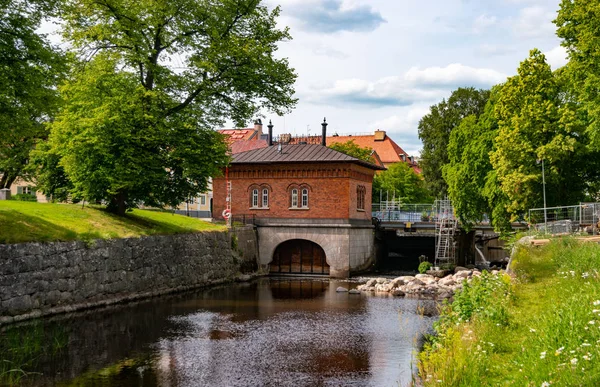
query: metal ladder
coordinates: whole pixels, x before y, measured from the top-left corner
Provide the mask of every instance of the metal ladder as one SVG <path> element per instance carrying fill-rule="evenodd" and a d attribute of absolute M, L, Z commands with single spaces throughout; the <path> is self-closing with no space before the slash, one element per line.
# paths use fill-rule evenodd
<path fill-rule="evenodd" d="M 441 264 L 455 264 L 455 255 L 454 238 L 457 228 L 457 221 L 454 215 L 452 204 L 450 200 L 438 200 L 435 204 L 437 218 L 436 221 L 436 244 L 435 265 L 437 268 Z"/>

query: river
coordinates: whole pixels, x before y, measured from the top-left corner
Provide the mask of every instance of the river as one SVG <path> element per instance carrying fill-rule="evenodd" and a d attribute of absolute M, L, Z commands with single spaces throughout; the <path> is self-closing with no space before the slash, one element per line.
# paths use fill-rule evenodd
<path fill-rule="evenodd" d="M 32 359 L 23 369 L 31 373 L 20 381 L 27 386 L 73 385 L 81 386 L 407 386 L 414 370 L 414 357 L 422 334 L 432 327 L 437 307 L 434 301 L 392 297 L 384 295 L 336 293 L 337 286 L 356 287 L 359 283 L 326 279 L 264 278 L 252 282 L 227 285 L 205 290 L 154 299 L 135 304 L 93 310 L 71 316 L 58 316 L 40 323 L 26 325 L 3 332 L 22 348 L 34 348 L 27 352 Z"/>

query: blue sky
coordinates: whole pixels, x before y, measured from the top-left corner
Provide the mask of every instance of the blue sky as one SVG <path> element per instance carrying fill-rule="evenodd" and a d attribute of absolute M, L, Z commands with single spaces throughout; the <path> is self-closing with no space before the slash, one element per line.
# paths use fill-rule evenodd
<path fill-rule="evenodd" d="M 552 23 L 559 6 L 558 0 L 267 0 L 268 7 L 282 6 L 281 26 L 289 26 L 294 40 L 281 44 L 278 55 L 287 57 L 298 74 L 296 91 L 299 102 L 295 110 L 282 118 L 265 112 L 266 120 L 273 119 L 275 133 L 320 134 L 320 122 L 327 116 L 329 132 L 343 134 L 371 132 L 378 128 L 384 130 L 410 154 L 418 155 L 421 148 L 417 133 L 418 122 L 430 106 L 449 96 L 451 91 L 460 86 L 488 88 L 514 74 L 520 62 L 527 57 L 530 49 L 538 48 L 544 52 L 553 68 L 564 65 L 566 54 L 555 34 L 555 27 Z"/>

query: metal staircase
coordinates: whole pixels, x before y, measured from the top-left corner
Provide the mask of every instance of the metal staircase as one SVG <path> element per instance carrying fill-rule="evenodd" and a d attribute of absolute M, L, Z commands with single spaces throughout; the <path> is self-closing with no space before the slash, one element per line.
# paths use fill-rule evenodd
<path fill-rule="evenodd" d="M 450 200 L 438 200 L 434 203 L 436 218 L 435 226 L 436 224 L 436 243 L 435 266 L 438 267 L 442 264 L 455 264 L 455 243 L 454 239 L 457 229 L 457 220 L 454 215 L 452 203 Z"/>

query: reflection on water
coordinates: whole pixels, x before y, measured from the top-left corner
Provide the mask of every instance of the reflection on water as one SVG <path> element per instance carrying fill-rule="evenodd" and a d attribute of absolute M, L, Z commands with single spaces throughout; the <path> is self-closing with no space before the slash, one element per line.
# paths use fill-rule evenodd
<path fill-rule="evenodd" d="M 57 318 L 44 325 L 47 330 L 57 326 L 68 335 L 68 346 L 55 354 L 41 354 L 29 371 L 41 372 L 42 376 L 25 378 L 25 385 L 180 386 L 199 386 L 330 385 L 385 386 L 406 385 L 411 380 L 411 363 L 418 336 L 431 326 L 434 317 L 423 317 L 423 311 L 436 309 L 433 301 L 337 293 L 335 288 L 352 284 L 320 279 L 288 279 L 266 278 L 250 284 L 238 284 L 167 298 L 162 298 L 131 306 L 92 312 L 68 318 Z"/>

